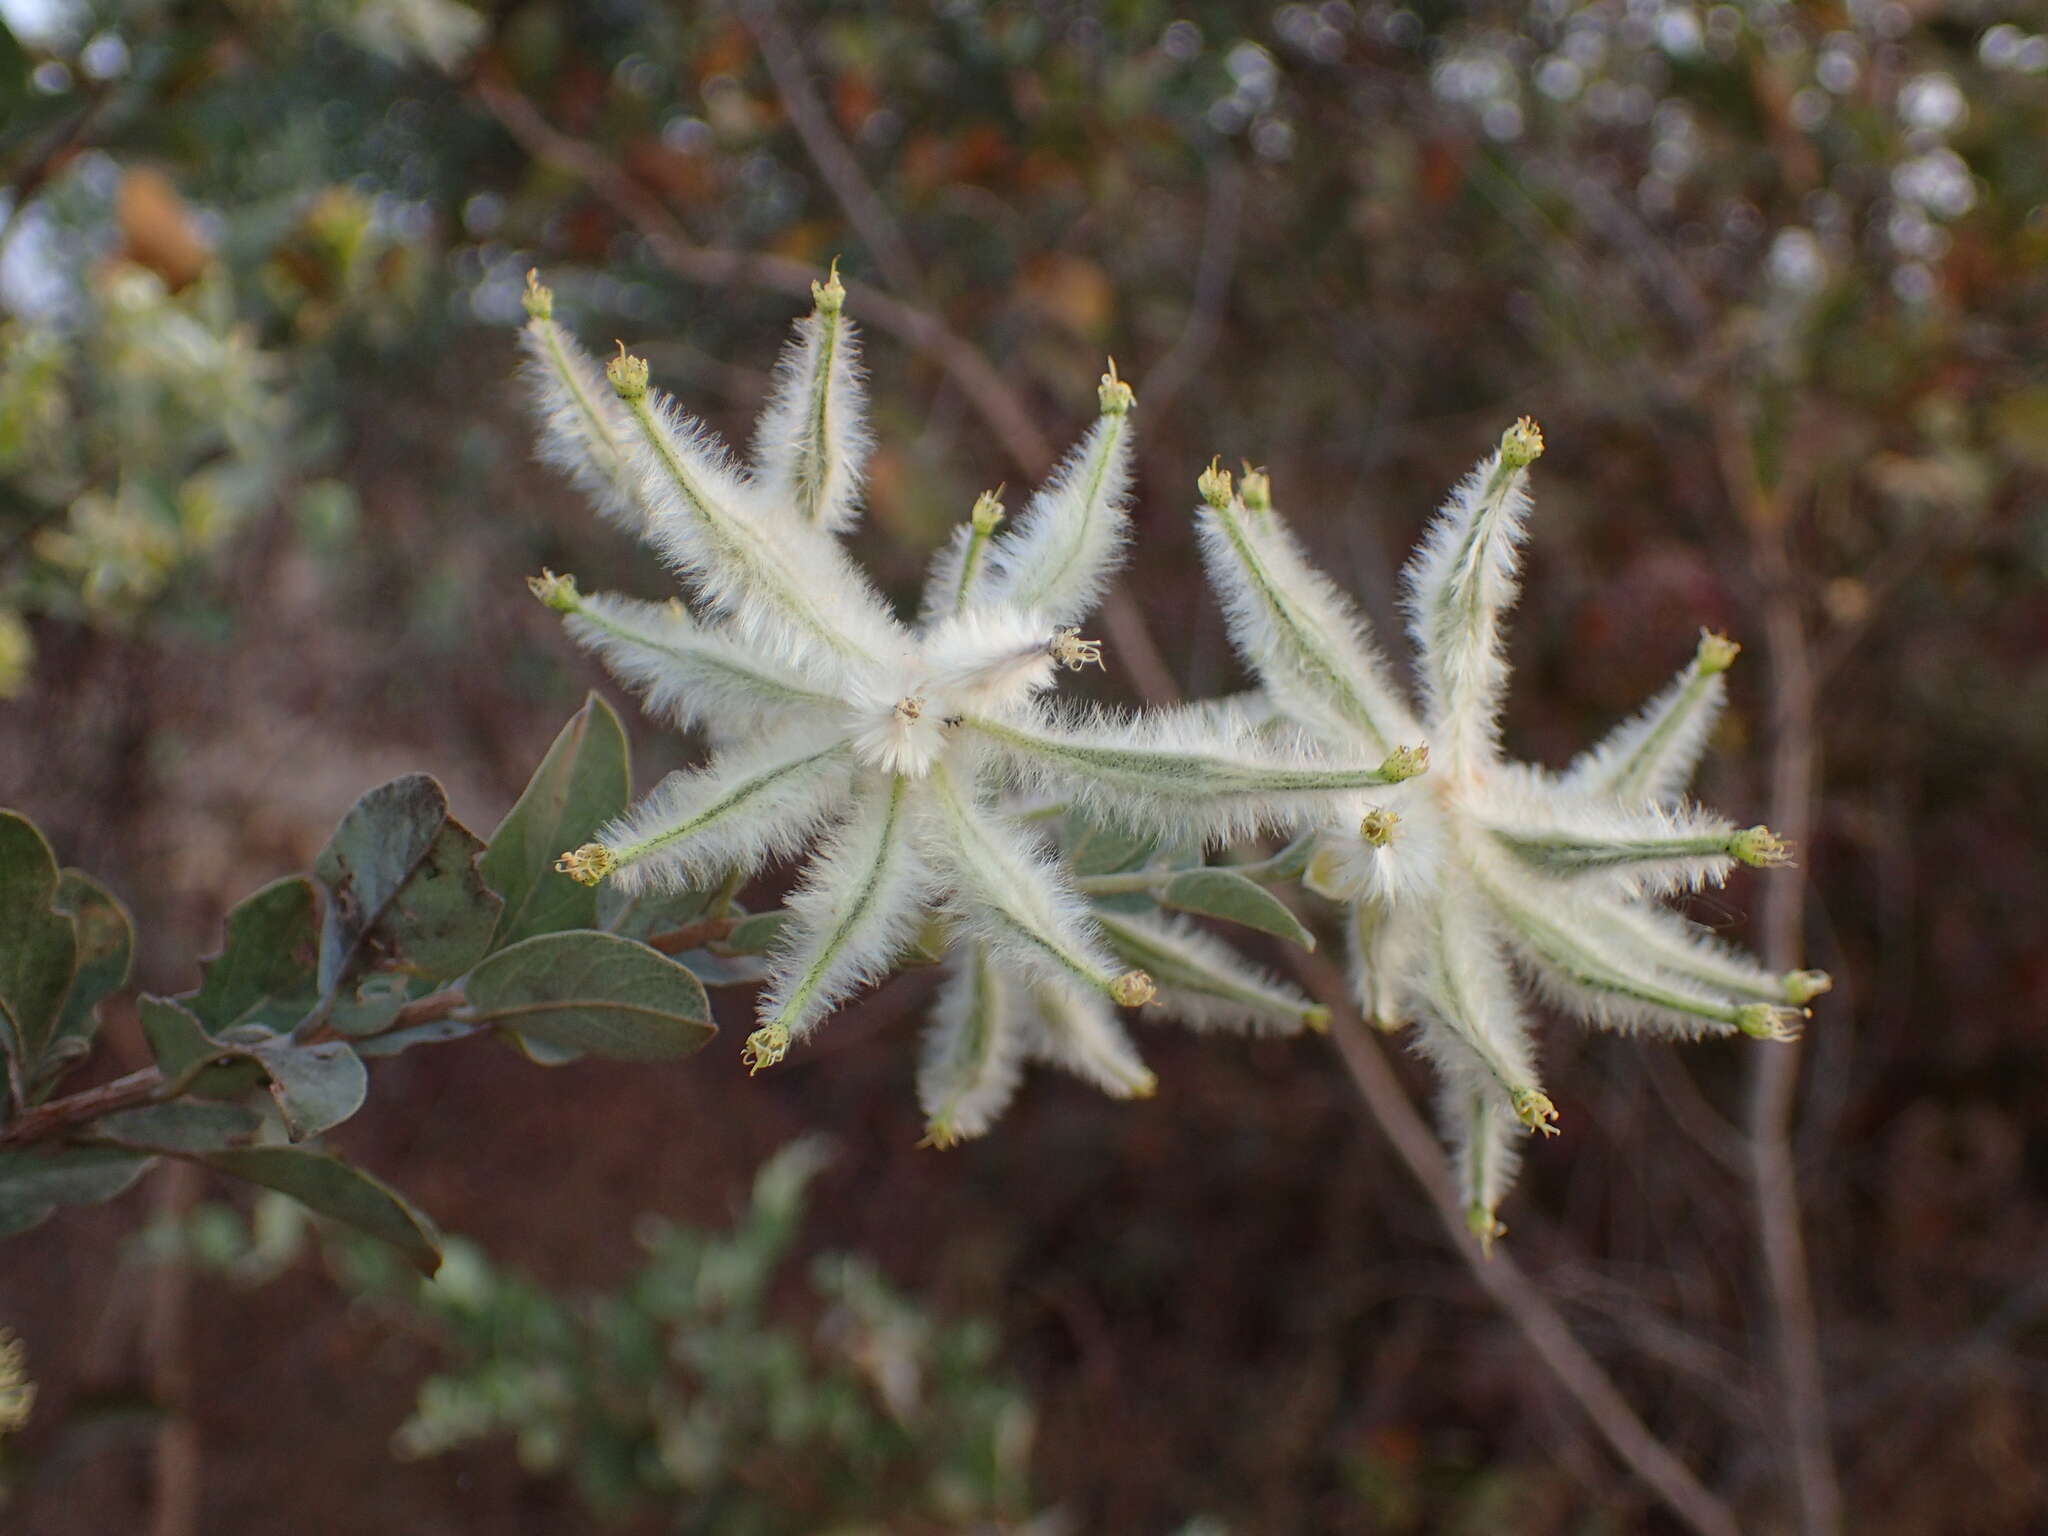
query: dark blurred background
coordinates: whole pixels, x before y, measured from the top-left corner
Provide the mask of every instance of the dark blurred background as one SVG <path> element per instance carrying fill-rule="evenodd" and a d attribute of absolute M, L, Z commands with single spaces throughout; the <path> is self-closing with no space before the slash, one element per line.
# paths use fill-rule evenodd
<path fill-rule="evenodd" d="M 2048 754 L 2048 7 L 1992 3 L 1080 4 L 656 4 L 633 0 L 0 0 L 0 793 L 134 909 L 142 988 L 186 988 L 238 896 L 308 862 L 358 792 L 404 769 L 436 773 L 471 826 L 490 828 L 597 672 L 523 590 L 540 565 L 652 597 L 667 577 L 534 462 L 514 374 L 521 280 L 537 264 L 590 346 L 623 337 L 691 407 L 742 440 L 786 326 L 835 254 L 865 326 L 879 440 L 857 550 L 898 599 L 981 488 L 1027 485 L 1086 422 L 1105 353 L 1138 388 L 1140 569 L 1107 619 L 1110 697 L 1206 696 L 1242 685 L 1192 554 L 1193 477 L 1214 453 L 1267 465 L 1294 527 L 1391 636 L 1395 572 L 1442 492 L 1524 411 L 1545 427 L 1507 738 L 1519 756 L 1560 764 L 1681 665 L 1705 623 L 1747 644 L 1700 790 L 1707 803 L 1798 837 L 1799 873 L 1738 881 L 1695 911 L 1731 938 L 1835 973 L 1798 1055 L 1549 1032 L 1547 1070 L 1566 1133 L 1531 1150 L 1505 1246 L 1660 1437 L 1751 1530 L 2015 1532 L 2048 1528 L 2048 950 L 2042 792 Z M 720 994 L 727 1034 L 679 1067 L 542 1070 L 480 1042 L 388 1061 L 342 1145 L 501 1262 L 567 1293 L 615 1287 L 637 1262 L 636 1217 L 722 1228 L 768 1154 L 807 1128 L 835 1142 L 801 1246 L 859 1251 L 937 1316 L 987 1316 L 1036 1419 L 1028 1505 L 1048 1532 L 1677 1530 L 1486 1296 L 1326 1045 L 1145 1036 L 1163 1091 L 1135 1106 L 1041 1075 L 986 1142 L 922 1152 L 911 1080 L 921 987 L 909 976 L 758 1080 L 735 1057 L 745 989 Z M 27 1532 L 564 1532 L 608 1527 L 571 1486 L 490 1442 L 399 1463 L 389 1446 L 440 1346 L 353 1303 L 312 1254 L 260 1286 L 137 1254 L 137 1226 L 234 1193 L 162 1176 L 0 1249 L 0 1318 L 25 1337 L 43 1397 L 15 1456 L 0 1527 Z M 1796 1175 L 1805 1264 L 1763 1264 L 1757 1154 L 1781 1145 Z M 642 786 L 691 755 L 622 700 Z M 1809 1276 L 1819 1385 L 1800 1387 L 1799 1270 Z M 145 1059 L 130 1016 L 102 1045 L 107 1075 Z M 618 1515 L 627 1530 L 691 1529 L 657 1499 Z M 1395 1047 L 1390 1060 L 1419 1102 L 1427 1075 Z"/>

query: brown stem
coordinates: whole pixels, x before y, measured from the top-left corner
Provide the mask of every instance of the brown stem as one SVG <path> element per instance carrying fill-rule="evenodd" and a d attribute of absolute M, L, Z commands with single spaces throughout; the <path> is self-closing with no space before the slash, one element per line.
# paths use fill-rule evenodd
<path fill-rule="evenodd" d="M 729 936 L 740 920 L 729 916 L 702 919 L 667 932 L 646 938 L 643 942 L 664 954 L 675 955 L 700 947 L 706 943 L 723 939 Z"/>
<path fill-rule="evenodd" d="M 754 36 L 788 118 L 823 180 L 873 257 L 885 281 L 902 295 L 916 294 L 922 286 L 918 265 L 905 237 L 862 172 L 811 83 L 807 65 L 797 41 L 783 23 L 772 0 L 751 0 L 741 8 L 742 18 Z"/>
<path fill-rule="evenodd" d="M 78 1123 L 110 1113 L 151 1103 L 164 1083 L 163 1074 L 154 1066 L 133 1072 L 102 1085 L 41 1104 L 26 1111 L 0 1129 L 0 1146 L 23 1145 L 46 1139 Z"/>
<path fill-rule="evenodd" d="M 152 1065 L 98 1086 L 36 1105 L 0 1128 L 0 1147 L 28 1145 L 58 1136 L 78 1125 L 123 1110 L 157 1102 L 167 1082 L 162 1072 Z M 729 936 L 740 920 L 730 917 L 705 918 L 644 940 L 649 947 L 672 956 Z M 450 1017 L 466 1003 L 461 987 L 450 987 L 403 1004 L 382 1034 Z M 341 1037 L 330 1025 L 308 1035 L 303 1044 Z"/>
<path fill-rule="evenodd" d="M 1332 1010 L 1332 1037 L 1342 1061 L 1377 1124 L 1432 1203 L 1449 1238 L 1479 1286 L 1501 1308 L 1560 1387 L 1572 1398 L 1621 1461 L 1698 1536 L 1740 1536 L 1733 1514 L 1641 1420 L 1601 1366 L 1576 1339 L 1564 1319 L 1510 1255 L 1496 1250 L 1489 1258 L 1470 1234 L 1450 1169 L 1437 1140 L 1414 1107 L 1379 1045 L 1356 1015 L 1348 988 L 1336 967 L 1318 955 L 1292 956 L 1296 969 L 1315 997 Z"/>
<path fill-rule="evenodd" d="M 1803 1234 L 1791 1133 L 1801 1048 L 1790 1041 L 1753 1051 L 1745 1124 L 1764 1290 L 1769 1309 L 1787 1457 L 1806 1536 L 1830 1536 L 1842 1527 L 1842 1499 L 1831 1448 L 1816 1310 Z M 1773 749 L 1768 817 L 1774 830 L 1802 851 L 1810 845 L 1817 770 L 1815 730 L 1816 677 L 1811 645 L 1802 616 L 1784 523 L 1797 495 L 1783 483 L 1767 488 L 1759 477 L 1747 433 L 1731 406 L 1715 410 L 1715 440 L 1728 493 L 1747 529 L 1759 583 L 1769 667 Z M 1782 972 L 1800 965 L 1806 875 L 1804 863 L 1776 872 L 1766 884 L 1760 913 L 1761 947 L 1767 965 Z"/>
<path fill-rule="evenodd" d="M 189 1301 L 193 1271 L 185 1261 L 174 1258 L 154 1266 L 149 1273 L 143 1344 L 155 1405 L 164 1416 L 156 1435 L 150 1536 L 197 1536 L 201 1500 L 201 1448 L 199 1427 L 193 1413 L 193 1372 L 189 1331 Z M 158 1222 L 181 1220 L 198 1198 L 202 1171 L 191 1165 L 176 1163 L 154 1188 L 154 1208 Z"/>

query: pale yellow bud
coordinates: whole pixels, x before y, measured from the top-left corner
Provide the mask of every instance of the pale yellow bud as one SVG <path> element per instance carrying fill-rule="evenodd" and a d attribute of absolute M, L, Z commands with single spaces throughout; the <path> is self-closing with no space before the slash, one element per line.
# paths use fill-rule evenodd
<path fill-rule="evenodd" d="M 1702 629 L 1695 660 L 1696 667 L 1703 675 L 1713 675 L 1725 672 L 1731 667 L 1742 648 L 1740 644 L 1721 634 Z"/>
<path fill-rule="evenodd" d="M 545 606 L 559 613 L 575 612 L 581 602 L 574 575 L 558 574 L 544 568 L 538 575 L 528 578 L 529 589 Z"/>
<path fill-rule="evenodd" d="M 1110 997 L 1120 1007 L 1138 1007 L 1152 1002 L 1157 995 L 1157 985 L 1145 971 L 1133 969 L 1116 977 L 1110 987 Z"/>
<path fill-rule="evenodd" d="M 529 269 L 523 299 L 524 310 L 530 319 L 547 321 L 552 320 L 553 292 L 538 282 L 537 269 Z"/>
<path fill-rule="evenodd" d="M 616 868 L 616 859 L 611 850 L 599 843 L 592 842 L 561 855 L 554 865 L 557 872 L 566 875 L 580 884 L 596 886 Z"/>
<path fill-rule="evenodd" d="M 831 316 L 839 313 L 845 301 L 846 291 L 838 276 L 837 269 L 838 257 L 834 257 L 829 270 L 827 279 L 822 283 L 814 281 L 810 286 L 815 307 L 820 315 Z"/>
<path fill-rule="evenodd" d="M 1266 470 L 1254 468 L 1247 461 L 1239 488 L 1240 499 L 1248 510 L 1261 513 L 1270 511 L 1272 504 L 1271 481 Z"/>
<path fill-rule="evenodd" d="M 1130 386 L 1118 378 L 1114 358 L 1108 360 L 1107 370 L 1100 380 L 1098 392 L 1099 409 L 1101 414 L 1107 416 L 1123 416 L 1135 407 L 1135 395 Z"/>
<path fill-rule="evenodd" d="M 1541 429 L 1532 417 L 1523 416 L 1502 437 L 1500 448 L 1502 463 L 1511 470 L 1524 468 L 1543 454 L 1545 445 Z"/>
<path fill-rule="evenodd" d="M 1004 520 L 1006 515 L 1001 500 L 1002 486 L 993 491 L 985 491 L 977 498 L 970 515 L 970 522 L 975 532 L 985 536 L 993 533 Z"/>
<path fill-rule="evenodd" d="M 1547 1136 L 1560 1134 L 1555 1123 L 1558 1113 L 1552 1101 L 1540 1091 L 1533 1088 L 1525 1087 L 1514 1091 L 1511 1096 L 1511 1103 L 1516 1116 L 1524 1126 Z"/>
<path fill-rule="evenodd" d="M 620 341 L 618 354 L 607 363 L 605 372 L 608 380 L 620 398 L 629 402 L 643 399 L 647 392 L 650 372 L 647 360 L 628 354 Z"/>
<path fill-rule="evenodd" d="M 741 1051 L 741 1062 L 748 1067 L 750 1075 L 777 1064 L 786 1057 L 791 1044 L 791 1035 L 786 1027 L 777 1023 L 761 1026 L 749 1036 Z"/>

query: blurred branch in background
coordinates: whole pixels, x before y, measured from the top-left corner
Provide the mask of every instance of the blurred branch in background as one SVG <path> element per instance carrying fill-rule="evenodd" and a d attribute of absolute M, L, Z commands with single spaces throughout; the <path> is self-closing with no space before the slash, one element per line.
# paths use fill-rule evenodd
<path fill-rule="evenodd" d="M 1552 1378 L 1583 1412 L 1622 1462 L 1699 1536 L 1736 1536 L 1740 1529 L 1732 1513 L 1642 1421 L 1598 1362 L 1580 1345 L 1561 1315 L 1505 1249 L 1485 1253 L 1473 1235 L 1442 1148 L 1356 1011 L 1349 983 L 1329 961 L 1312 954 L 1293 957 L 1294 966 L 1315 998 L 1332 1010 L 1332 1035 L 1341 1060 L 1372 1117 L 1433 1206 L 1449 1240 L 1477 1284 L 1509 1318 Z"/>

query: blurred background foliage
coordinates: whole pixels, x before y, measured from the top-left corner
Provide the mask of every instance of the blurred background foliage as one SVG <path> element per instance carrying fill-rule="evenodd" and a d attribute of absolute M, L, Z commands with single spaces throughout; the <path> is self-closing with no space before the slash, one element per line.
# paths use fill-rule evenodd
<path fill-rule="evenodd" d="M 2042 1523 L 2048 1149 L 2041 783 L 2048 733 L 2048 10 L 1988 0 L 1510 5 L 1038 3 L 655 4 L 632 0 L 3 0 L 0 15 L 0 637 L 0 785 L 146 919 L 141 981 L 174 992 L 233 895 L 307 860 L 354 795 L 399 768 L 432 767 L 469 820 L 491 823 L 590 678 L 521 585 L 542 563 L 657 596 L 646 568 L 529 458 L 508 337 L 530 265 L 592 345 L 621 336 L 716 426 L 744 422 L 813 271 L 837 254 L 868 337 L 879 436 L 864 553 L 899 595 L 979 489 L 1027 481 L 1081 423 L 1105 351 L 1139 391 L 1143 576 L 1109 620 L 1113 694 L 1239 685 L 1185 535 L 1194 473 L 1214 452 L 1264 463 L 1315 557 L 1393 624 L 1393 571 L 1435 496 L 1523 410 L 1547 428 L 1510 735 L 1524 755 L 1558 763 L 1682 661 L 1701 622 L 1752 643 L 1704 798 L 1764 813 L 1790 667 L 1802 670 L 1821 789 L 1808 845 L 1807 950 L 1840 978 L 1806 1049 L 1796 1133 L 1834 1449 L 1857 1530 L 2023 1530 Z M 961 1154 L 912 1153 L 909 1032 L 925 982 L 908 977 L 838 1023 L 813 1056 L 743 1088 L 723 1048 L 659 1074 L 600 1066 L 535 1081 L 486 1061 L 400 1060 L 378 1125 L 351 1125 L 348 1147 L 548 1288 L 621 1286 L 639 1213 L 713 1226 L 768 1154 L 806 1124 L 840 1136 L 814 1236 L 943 1304 L 991 1315 L 1039 1407 L 1033 1488 L 1087 1530 L 1161 1530 L 1206 1511 L 1243 1530 L 1641 1529 L 1657 1520 L 1443 1249 L 1333 1064 L 1311 1048 L 1150 1041 L 1166 1089 L 1135 1110 L 1036 1084 L 1000 1135 Z M 33 1257 L 0 1255 L 0 1293 L 47 1385 L 16 1495 L 39 1533 L 127 1528 L 181 1496 L 209 1530 L 255 1529 L 289 1492 L 308 1529 L 574 1530 L 582 1515 L 486 1449 L 393 1470 L 383 1455 L 423 1362 L 354 1324 L 304 1265 L 246 1297 L 154 1280 L 140 1303 L 101 1268 L 119 1213 L 85 1212 Z M 1738 1057 L 1557 1034 L 1571 1133 L 1534 1155 L 1509 1242 L 1662 1434 L 1739 1511 L 1767 1527 L 1787 1508 L 1740 1146 Z M 195 1425 L 205 1477 L 174 1498 L 135 1469 Z M 1758 888 L 1697 913 L 1741 938 Z"/>

